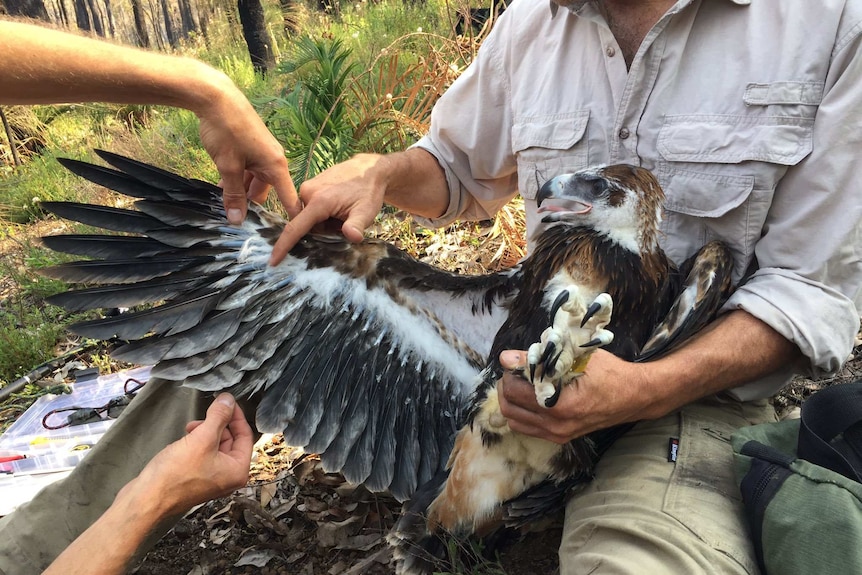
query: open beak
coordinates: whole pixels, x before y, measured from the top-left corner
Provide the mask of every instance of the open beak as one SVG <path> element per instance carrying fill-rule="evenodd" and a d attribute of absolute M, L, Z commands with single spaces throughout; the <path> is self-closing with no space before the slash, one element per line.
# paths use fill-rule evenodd
<path fill-rule="evenodd" d="M 592 203 L 587 200 L 585 192 L 586 188 L 579 174 L 565 174 L 553 178 L 545 183 L 538 192 L 536 198 L 539 213 L 548 213 L 543 221 L 547 222 L 559 220 L 563 215 L 580 215 L 589 213 L 592 209 Z"/>

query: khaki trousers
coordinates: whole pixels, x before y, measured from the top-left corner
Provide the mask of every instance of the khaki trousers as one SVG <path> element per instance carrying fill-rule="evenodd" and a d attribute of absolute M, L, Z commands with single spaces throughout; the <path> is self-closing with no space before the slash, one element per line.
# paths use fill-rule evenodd
<path fill-rule="evenodd" d="M 742 503 L 735 480 L 729 439 L 734 430 L 747 425 L 775 421 L 775 410 L 765 401 L 745 403 L 704 400 L 658 420 L 641 422 L 615 443 L 598 464 L 594 481 L 569 501 L 560 551 L 561 575 L 622 574 L 640 575 L 751 574 L 759 573 L 743 513 Z M 678 458 L 675 463 L 668 462 L 669 438 L 679 438 Z"/>
<path fill-rule="evenodd" d="M 129 481 L 134 478 L 153 456 L 168 444 L 183 436 L 187 421 L 202 419 L 211 400 L 205 395 L 170 382 L 152 379 L 142 389 L 104 436 L 68 477 L 43 489 L 34 500 L 0 520 L 0 573 L 7 575 L 35 575 L 41 573 L 57 556 L 110 506 L 117 492 Z M 155 531 L 140 552 L 146 552 L 172 526 L 170 522 Z"/>

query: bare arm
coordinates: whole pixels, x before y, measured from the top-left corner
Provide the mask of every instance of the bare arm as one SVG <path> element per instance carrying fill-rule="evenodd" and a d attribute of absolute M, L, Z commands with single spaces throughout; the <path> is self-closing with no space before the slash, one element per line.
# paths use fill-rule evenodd
<path fill-rule="evenodd" d="M 349 241 L 358 242 L 362 240 L 364 230 L 371 224 L 385 202 L 414 214 L 432 218 L 441 215 L 448 206 L 449 194 L 445 175 L 436 158 L 423 149 L 413 148 L 406 151 L 386 155 L 360 154 L 347 161 L 332 167 L 300 185 L 300 194 L 305 207 L 300 214 L 289 223 L 273 251 L 273 263 L 280 261 L 293 245 L 314 227 L 331 219 L 341 221 L 340 230 Z"/>
<path fill-rule="evenodd" d="M 0 21 L 0 104 L 43 104 L 96 101 L 119 103 L 168 105 L 188 109 L 199 117 L 202 142 L 221 173 L 225 205 L 231 223 L 240 223 L 245 215 L 247 197 L 259 201 L 266 197 L 269 187 L 273 185 L 291 217 L 299 211 L 299 204 L 282 147 L 270 133 L 241 91 L 221 72 L 197 60 L 138 50 L 31 25 Z"/>
<path fill-rule="evenodd" d="M 43 574 L 48 575 L 70 575 L 98 573 L 108 575 L 124 573 L 137 549 L 160 522 L 183 513 L 194 505 L 227 494 L 247 483 L 253 440 L 252 431 L 241 410 L 229 394 L 221 394 L 208 409 L 205 420 L 192 422 L 187 427 L 188 435 L 165 448 L 142 470 L 141 474 L 120 491 L 111 507 L 58 557 Z"/>
<path fill-rule="evenodd" d="M 504 375 L 500 397 L 501 410 L 513 430 L 561 443 L 599 429 L 626 422 L 658 418 L 693 401 L 740 385 L 771 373 L 802 357 L 797 347 L 764 323 L 744 311 L 734 311 L 720 318 L 683 347 L 655 362 L 638 364 L 626 362 L 602 350 L 597 351 L 591 359 L 583 376 L 564 388 L 559 401 L 553 409 L 546 409 L 537 405 L 533 388 L 527 381 L 508 372 Z M 504 368 L 511 369 L 525 362 L 525 352 L 507 351 L 500 355 Z"/>

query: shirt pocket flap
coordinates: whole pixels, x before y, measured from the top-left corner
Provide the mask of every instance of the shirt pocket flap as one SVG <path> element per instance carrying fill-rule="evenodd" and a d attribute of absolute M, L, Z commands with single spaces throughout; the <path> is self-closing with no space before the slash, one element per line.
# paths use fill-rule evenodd
<path fill-rule="evenodd" d="M 811 152 L 812 144 L 813 118 L 778 117 L 753 118 L 730 116 L 705 116 L 671 116 L 667 118 L 659 133 L 658 150 L 664 159 L 673 162 L 704 162 L 733 164 L 748 161 L 760 161 L 784 165 L 795 165 Z"/>
<path fill-rule="evenodd" d="M 589 117 L 589 110 L 580 110 L 573 112 L 520 118 L 514 122 L 512 130 L 512 148 L 515 153 L 534 147 L 548 149 L 565 150 L 570 148 L 583 138 Z"/>
<path fill-rule="evenodd" d="M 672 211 L 696 217 L 718 218 L 744 203 L 752 193 L 754 186 L 754 176 L 719 175 L 679 169 L 675 167 L 671 170 L 664 165 L 659 167 L 657 173 L 662 186 L 666 194 L 665 208 Z"/>

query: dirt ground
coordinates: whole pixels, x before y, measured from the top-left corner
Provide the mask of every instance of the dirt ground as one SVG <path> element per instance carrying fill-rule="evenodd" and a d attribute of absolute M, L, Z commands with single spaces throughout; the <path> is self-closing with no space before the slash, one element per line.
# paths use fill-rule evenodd
<path fill-rule="evenodd" d="M 237 574 L 286 575 L 348 574 L 389 575 L 395 570 L 385 536 L 397 517 L 400 506 L 394 499 L 347 484 L 340 475 L 323 473 L 317 458 L 285 445 L 278 434 L 257 447 L 252 468 L 252 479 L 246 488 L 232 495 L 201 506 L 184 517 L 132 571 L 140 575 L 188 574 L 193 575 Z M 557 569 L 556 550 L 560 536 L 560 517 L 544 530 L 528 534 L 520 540 L 501 548 L 499 558 L 474 568 L 476 573 L 522 575 L 538 573 L 551 574 Z"/>

